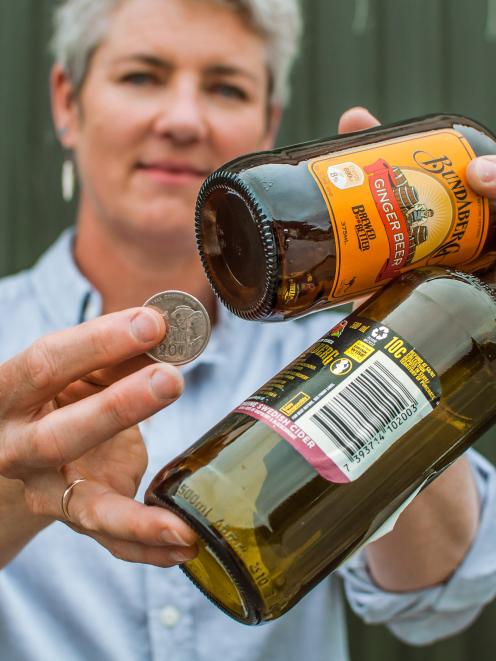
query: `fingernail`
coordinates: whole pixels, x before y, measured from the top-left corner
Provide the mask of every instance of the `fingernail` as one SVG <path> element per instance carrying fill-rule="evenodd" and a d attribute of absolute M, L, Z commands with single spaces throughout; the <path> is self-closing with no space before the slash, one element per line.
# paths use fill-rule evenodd
<path fill-rule="evenodd" d="M 484 183 L 492 183 L 496 182 L 496 162 L 487 158 L 482 157 L 477 159 L 473 162 L 473 166 L 476 174 L 479 179 Z"/>
<path fill-rule="evenodd" d="M 192 545 L 186 541 L 177 531 L 169 529 L 165 529 L 161 534 L 161 538 L 165 543 L 170 544 L 187 547 Z"/>
<path fill-rule="evenodd" d="M 162 365 L 154 370 L 150 378 L 151 387 L 156 397 L 161 400 L 174 400 L 181 394 L 183 387 L 183 381 L 181 373 L 175 368 L 169 365 Z"/>
<path fill-rule="evenodd" d="M 192 547 L 189 548 L 191 549 L 183 551 L 179 549 L 171 551 L 170 556 L 171 560 L 176 563 L 182 563 L 193 559 L 196 555 L 196 548 L 194 552 Z"/>
<path fill-rule="evenodd" d="M 143 309 L 136 314 L 131 320 L 130 324 L 133 335 L 141 342 L 145 342 L 147 343 L 159 339 L 161 330 L 161 326 L 160 321 L 155 313 L 147 309 Z"/>

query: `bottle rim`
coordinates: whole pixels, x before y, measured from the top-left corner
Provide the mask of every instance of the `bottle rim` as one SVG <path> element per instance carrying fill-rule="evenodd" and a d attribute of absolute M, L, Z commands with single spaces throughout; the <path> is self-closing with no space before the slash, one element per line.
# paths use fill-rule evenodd
<path fill-rule="evenodd" d="M 196 242 L 202 265 L 210 285 L 216 295 L 229 310 L 241 318 L 248 320 L 259 320 L 269 316 L 272 310 L 277 293 L 278 271 L 278 250 L 271 223 L 267 214 L 252 190 L 237 174 L 223 170 L 218 170 L 209 176 L 202 185 L 198 195 L 195 214 L 195 230 Z M 256 229 L 263 255 L 264 272 L 259 274 L 262 281 L 258 283 L 258 291 L 246 304 L 242 305 L 235 295 L 231 296 L 217 284 L 209 257 L 205 246 L 203 210 L 209 198 L 217 191 L 236 195 L 243 203 Z"/>
<path fill-rule="evenodd" d="M 244 612 L 244 616 L 231 609 L 219 599 L 196 579 L 195 575 L 188 567 L 188 563 L 181 564 L 179 567 L 186 576 L 200 591 L 204 596 L 221 610 L 233 619 L 245 625 L 259 625 L 263 619 L 262 615 L 264 608 L 259 594 L 252 586 L 242 563 L 237 561 L 237 556 L 229 548 L 222 538 L 213 534 L 211 529 L 201 523 L 201 517 L 189 513 L 186 504 L 183 508 L 179 507 L 173 498 L 158 494 L 153 491 L 147 494 L 147 504 L 153 504 L 170 510 L 182 519 L 194 530 L 236 589 Z M 236 566 L 238 577 L 230 568 L 230 564 Z"/>

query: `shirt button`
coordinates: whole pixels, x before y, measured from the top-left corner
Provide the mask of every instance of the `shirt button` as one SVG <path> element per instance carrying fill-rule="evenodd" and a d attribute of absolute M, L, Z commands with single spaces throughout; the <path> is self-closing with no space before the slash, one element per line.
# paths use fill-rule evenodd
<path fill-rule="evenodd" d="M 181 618 L 181 614 L 178 609 L 172 606 L 165 606 L 160 612 L 160 620 L 163 625 L 168 628 L 174 628 L 177 624 Z"/>

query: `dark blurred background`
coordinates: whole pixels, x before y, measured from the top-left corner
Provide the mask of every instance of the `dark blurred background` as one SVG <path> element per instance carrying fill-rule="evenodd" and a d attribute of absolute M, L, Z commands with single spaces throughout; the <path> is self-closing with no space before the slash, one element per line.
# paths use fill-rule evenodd
<path fill-rule="evenodd" d="M 302 57 L 295 68 L 292 101 L 282 127 L 279 142 L 284 144 L 335 133 L 339 114 L 351 105 L 365 105 L 385 123 L 432 112 L 454 112 L 471 116 L 496 132 L 496 0 L 303 0 L 306 22 L 306 35 Z M 60 172 L 63 154 L 55 139 L 50 120 L 48 86 L 49 58 L 47 46 L 54 0 L 0 0 L 0 276 L 29 266 L 74 218 L 74 205 L 63 203 L 60 192 Z M 463 634 L 438 644 L 417 649 L 402 645 L 382 627 L 365 626 L 350 613 L 350 642 L 353 661 L 493 661 L 496 657 L 496 607 L 494 603 L 486 607 L 476 622 Z M 487 456 L 496 462 L 496 430 L 491 430 L 476 446 Z"/>

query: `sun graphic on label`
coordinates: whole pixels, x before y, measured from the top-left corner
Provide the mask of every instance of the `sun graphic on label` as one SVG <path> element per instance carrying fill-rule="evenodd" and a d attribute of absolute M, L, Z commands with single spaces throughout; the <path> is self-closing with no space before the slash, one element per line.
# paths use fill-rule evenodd
<path fill-rule="evenodd" d="M 419 170 L 402 167 L 392 166 L 395 177 L 394 194 L 404 217 L 409 235 L 410 254 L 407 263 L 414 263 L 429 256 L 438 246 L 442 244 L 449 233 L 454 217 L 452 201 L 446 188 L 433 176 Z"/>
<path fill-rule="evenodd" d="M 445 241 L 451 230 L 455 216 L 455 204 L 448 191 L 433 175 L 414 168 L 400 166 L 380 158 L 364 167 L 368 179 L 369 187 L 389 244 L 389 255 L 376 277 L 376 281 L 397 276 L 403 269 L 429 257 Z"/>
<path fill-rule="evenodd" d="M 338 376 L 343 376 L 347 374 L 351 371 L 353 364 L 351 360 L 347 358 L 342 357 L 337 359 L 331 363 L 330 367 L 330 371 L 334 374 Z"/>

